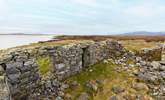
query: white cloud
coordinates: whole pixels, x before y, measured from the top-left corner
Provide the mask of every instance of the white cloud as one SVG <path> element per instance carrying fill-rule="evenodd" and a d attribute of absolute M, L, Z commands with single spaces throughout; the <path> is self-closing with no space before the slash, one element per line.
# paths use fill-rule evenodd
<path fill-rule="evenodd" d="M 135 16 L 140 17 L 152 17 L 157 16 L 165 12 L 165 7 L 160 5 L 154 4 L 154 2 L 147 2 L 149 3 L 143 2 L 142 4 L 136 5 L 128 8 L 124 10 L 124 14 L 125 12 L 126 14 Z"/>

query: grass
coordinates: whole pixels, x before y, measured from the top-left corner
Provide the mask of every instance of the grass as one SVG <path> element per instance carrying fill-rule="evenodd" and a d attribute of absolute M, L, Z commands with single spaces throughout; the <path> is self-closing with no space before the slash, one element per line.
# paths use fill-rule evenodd
<path fill-rule="evenodd" d="M 165 41 L 165 36 L 151 36 L 139 35 L 135 36 L 135 35 L 130 36 L 132 35 L 127 36 L 121 35 L 92 35 L 84 36 L 76 35 L 72 35 L 66 36 L 68 35 L 64 35 L 60 36 L 55 37 L 61 40 L 87 40 L 100 41 L 108 39 L 119 40 L 117 41 L 125 40 L 123 41 L 132 40 L 145 40 L 147 42 L 156 42 Z"/>
<path fill-rule="evenodd" d="M 155 41 L 151 42 L 147 42 L 144 40 L 127 40 L 123 41 L 120 41 L 123 46 L 127 49 L 134 51 L 138 51 L 144 48 L 153 48 L 157 46 L 158 44 L 158 42 L 153 42 Z"/>
<path fill-rule="evenodd" d="M 91 66 L 87 69 L 86 69 L 80 73 L 76 75 L 72 76 L 65 81 L 69 81 L 68 82 L 76 81 L 81 84 L 80 85 L 77 89 L 73 91 L 72 89 L 68 89 L 67 92 L 71 93 L 71 94 L 75 100 L 80 94 L 80 93 L 84 91 L 90 94 L 90 95 L 92 95 L 92 91 L 89 89 L 85 87 L 85 83 L 90 80 L 93 80 L 93 82 L 96 80 L 103 80 L 104 78 L 113 77 L 114 73 L 113 74 L 114 64 L 112 63 L 105 64 L 103 63 L 98 63 L 98 64 Z M 91 100 L 93 97 L 91 96 Z"/>
<path fill-rule="evenodd" d="M 40 42 L 36 43 L 32 43 L 28 45 L 26 45 L 15 47 L 16 48 L 33 48 L 38 47 L 49 46 L 53 46 L 66 45 L 73 43 L 79 43 L 88 42 L 88 40 L 79 41 L 77 40 L 62 40 L 58 41 L 54 40 L 49 40 L 51 41 Z"/>
<path fill-rule="evenodd" d="M 52 67 L 51 62 L 49 57 L 38 57 L 37 61 L 35 62 L 37 62 L 40 75 L 42 76 L 46 75 L 46 73 L 50 71 Z"/>
<path fill-rule="evenodd" d="M 111 76 L 113 75 L 112 70 L 114 68 L 114 64 L 112 63 L 106 64 L 102 63 L 98 63 L 98 64 L 91 66 L 89 68 L 82 72 L 69 78 L 69 80 L 75 80 L 79 82 L 81 84 L 83 84 L 85 81 L 93 79 L 95 80 L 99 78 L 99 79 Z"/>
<path fill-rule="evenodd" d="M 64 82 L 71 82 L 76 81 L 80 84 L 78 87 L 74 88 L 70 88 L 66 90 L 66 93 L 71 95 L 72 96 L 72 100 L 76 100 L 79 95 L 83 92 L 85 92 L 89 94 L 90 96 L 90 100 L 109 100 L 109 97 L 116 94 L 113 93 L 111 89 L 115 85 L 123 87 L 126 91 L 125 92 L 121 94 L 121 96 L 130 95 L 142 94 L 143 95 L 148 96 L 147 92 L 145 91 L 141 92 L 136 91 L 132 88 L 132 84 L 136 82 L 136 78 L 132 76 L 129 75 L 129 72 L 124 71 L 118 72 L 115 69 L 120 66 L 113 63 L 113 61 L 112 61 L 108 63 L 104 63 L 102 62 L 91 66 L 87 69 L 76 75 L 70 77 Z M 95 85 L 96 80 L 103 80 L 103 84 L 99 87 L 101 87 L 101 91 L 96 92 L 91 90 L 85 86 L 85 85 L 87 81 L 92 81 Z M 133 63 L 132 61 L 128 61 L 128 63 Z"/>

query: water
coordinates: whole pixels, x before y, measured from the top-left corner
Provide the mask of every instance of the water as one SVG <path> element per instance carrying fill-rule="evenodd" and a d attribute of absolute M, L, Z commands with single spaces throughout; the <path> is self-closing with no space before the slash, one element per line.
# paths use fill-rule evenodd
<path fill-rule="evenodd" d="M 18 46 L 25 45 L 32 43 L 35 43 L 39 41 L 44 41 L 51 40 L 53 37 L 53 35 L 0 35 L 0 49 L 5 49 Z"/>

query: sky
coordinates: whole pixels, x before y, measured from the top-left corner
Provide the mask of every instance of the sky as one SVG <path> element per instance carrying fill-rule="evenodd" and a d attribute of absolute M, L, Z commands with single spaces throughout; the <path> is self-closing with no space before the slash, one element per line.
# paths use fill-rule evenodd
<path fill-rule="evenodd" d="M 10 33 L 42 33 L 49 34 L 47 33 L 62 34 L 82 34 L 86 35 L 95 34 L 116 34 L 128 32 L 139 31 L 165 31 L 165 0 L 0 0 L 0 32 L 5 34 Z"/>

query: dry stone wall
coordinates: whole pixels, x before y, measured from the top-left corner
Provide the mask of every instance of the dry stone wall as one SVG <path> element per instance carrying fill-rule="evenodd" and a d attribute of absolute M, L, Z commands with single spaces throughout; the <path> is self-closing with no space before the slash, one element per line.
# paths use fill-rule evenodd
<path fill-rule="evenodd" d="M 58 94 L 59 88 L 61 84 L 60 85 L 60 80 L 61 80 L 67 77 L 75 74 L 79 72 L 85 68 L 89 66 L 97 63 L 105 59 L 112 58 L 117 59 L 129 51 L 125 50 L 122 45 L 115 41 L 110 40 L 99 42 L 88 42 L 76 44 L 72 44 L 60 46 L 52 46 L 38 47 L 31 49 L 17 49 L 1 56 L 0 63 L 0 69 L 4 70 L 4 73 L 0 75 L 6 78 L 6 82 L 3 86 L 9 89 L 4 96 L 4 97 L 8 98 L 6 100 L 10 99 L 10 97 L 15 100 L 38 100 L 51 96 L 55 97 L 60 94 Z M 44 75 L 44 76 L 39 73 L 40 71 L 40 67 L 37 61 L 40 57 L 42 58 L 47 57 L 50 59 L 51 65 L 51 70 Z M 1 79 L 0 81 L 2 85 L 5 81 L 1 82 Z M 1 89 L 0 87 L 0 91 L 4 89 Z"/>
<path fill-rule="evenodd" d="M 145 49 L 144 49 L 136 53 L 136 55 L 142 57 L 143 60 L 150 61 L 160 61 L 162 58 L 162 51 L 163 51 L 162 47 L 155 47 L 157 48 L 147 49 L 149 48 Z"/>

